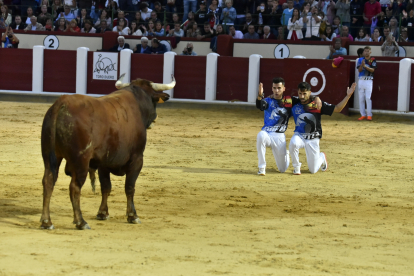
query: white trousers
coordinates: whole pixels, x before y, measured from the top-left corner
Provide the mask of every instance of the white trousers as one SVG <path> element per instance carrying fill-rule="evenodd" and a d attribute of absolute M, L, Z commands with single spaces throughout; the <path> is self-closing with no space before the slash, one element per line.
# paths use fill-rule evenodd
<path fill-rule="evenodd" d="M 324 160 L 323 154 L 320 153 L 319 144 L 320 139 L 318 138 L 313 139 L 309 140 L 302 138 L 299 134 L 295 133 L 290 140 L 289 149 L 292 160 L 292 164 L 294 168 L 300 168 L 301 164 L 299 161 L 299 149 L 304 148 L 306 152 L 307 162 L 309 169 L 312 174 L 317 172 L 321 166 Z"/>
<path fill-rule="evenodd" d="M 373 80 L 364 80 L 360 79 L 358 83 L 359 103 L 360 108 L 360 112 L 362 116 L 372 116 L 372 102 L 371 98 L 373 85 Z M 366 104 L 366 112 L 365 109 L 365 102 Z"/>
<path fill-rule="evenodd" d="M 265 131 L 260 131 L 257 136 L 257 141 L 258 163 L 258 167 L 261 169 L 266 167 L 265 152 L 266 154 L 266 147 L 271 147 L 276 163 L 278 168 L 281 173 L 285 172 L 289 166 L 289 154 L 286 149 L 286 142 L 284 133 L 269 133 Z"/>

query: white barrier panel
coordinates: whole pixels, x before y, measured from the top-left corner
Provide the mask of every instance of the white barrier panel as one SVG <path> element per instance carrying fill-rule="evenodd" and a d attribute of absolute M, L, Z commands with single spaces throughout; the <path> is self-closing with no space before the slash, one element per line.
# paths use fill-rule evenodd
<path fill-rule="evenodd" d="M 250 103 L 255 103 L 258 94 L 258 90 L 260 71 L 260 59 L 263 57 L 260 55 L 254 54 L 249 56 L 249 69 L 248 90 L 248 100 L 246 100 Z"/>
<path fill-rule="evenodd" d="M 174 75 L 174 68 L 176 52 L 165 52 L 164 55 L 163 75 L 163 83 L 167 84 L 170 83 L 171 83 L 171 75 Z M 171 98 L 173 98 L 174 90 L 174 88 L 172 88 L 172 89 L 164 91 L 165 93 L 169 94 Z"/>
<path fill-rule="evenodd" d="M 125 73 L 125 75 L 123 79 L 123 83 L 130 83 L 131 73 L 131 56 L 133 52 L 132 50 L 128 49 L 122 49 L 120 53 L 120 69 L 119 76 L 120 76 Z"/>
<path fill-rule="evenodd" d="M 205 96 L 205 100 L 208 101 L 212 101 L 216 100 L 217 77 L 217 69 L 218 59 L 219 55 L 215 53 L 211 53 L 207 55 L 206 66 L 206 77 Z"/>
<path fill-rule="evenodd" d="M 414 59 L 405 58 L 400 61 L 399 72 L 398 98 L 397 107 L 397 111 L 404 112 L 409 112 L 410 98 L 411 75 L 411 71 L 412 63 L 414 63 Z"/>
<path fill-rule="evenodd" d="M 32 91 L 35 92 L 43 92 L 43 86 L 44 64 L 44 51 L 45 47 L 43 46 L 37 45 L 33 47 L 33 56 L 32 77 Z"/>
<path fill-rule="evenodd" d="M 76 72 L 76 93 L 79 94 L 86 94 L 87 92 L 87 68 L 88 54 L 89 48 L 85 47 L 78 47 L 77 50 Z"/>
<path fill-rule="evenodd" d="M 355 89 L 354 96 L 354 108 L 359 110 L 359 93 L 358 89 L 359 73 L 358 69 L 356 67 L 358 61 L 358 57 L 355 61 L 355 69 L 354 67 L 355 73 L 355 82 L 357 85 Z M 352 62 L 351 65 L 352 67 Z"/>

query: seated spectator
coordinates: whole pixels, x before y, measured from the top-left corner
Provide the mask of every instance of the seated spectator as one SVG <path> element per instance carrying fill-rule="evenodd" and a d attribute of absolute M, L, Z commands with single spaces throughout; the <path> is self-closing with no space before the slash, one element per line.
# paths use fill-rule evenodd
<path fill-rule="evenodd" d="M 121 17 L 118 21 L 118 22 L 117 26 L 113 27 L 113 31 L 119 33 L 119 35 L 129 35 L 130 30 L 128 26 L 127 25 L 126 20 L 122 18 Z"/>
<path fill-rule="evenodd" d="M 408 12 L 403 11 L 403 17 L 401 25 L 406 28 L 407 28 L 408 39 L 410 42 L 414 41 L 414 9 L 411 9 L 409 12 L 409 17 L 407 13 Z"/>
<path fill-rule="evenodd" d="M 1 40 L 4 44 L 4 48 L 18 48 L 19 40 L 14 34 L 12 29 L 9 25 L 8 30 L 4 32 Z"/>
<path fill-rule="evenodd" d="M 57 18 L 60 13 L 64 12 L 64 8 L 61 1 L 59 0 L 53 0 L 52 8 L 51 9 L 51 13 L 53 17 L 53 21 L 56 21 Z"/>
<path fill-rule="evenodd" d="M 68 32 L 79 33 L 81 31 L 77 24 L 77 20 L 76 19 L 72 19 L 69 24 L 69 26 L 67 30 Z"/>
<path fill-rule="evenodd" d="M 153 10 L 150 15 L 150 19 L 154 21 L 155 22 L 159 21 L 161 20 L 157 17 L 157 13 Z"/>
<path fill-rule="evenodd" d="M 208 20 L 208 16 L 207 18 L 208 12 L 206 6 L 206 2 L 203 0 L 200 3 L 200 8 L 197 13 L 196 16 L 196 20 L 197 24 L 201 26 L 202 24 L 203 26 L 204 22 Z"/>
<path fill-rule="evenodd" d="M 138 28 L 137 23 L 135 20 L 131 22 L 130 35 L 141 36 L 142 36 L 143 32 L 142 34 L 142 31 Z"/>
<path fill-rule="evenodd" d="M 133 51 L 135 52 L 133 53 L 145 53 L 145 51 L 149 48 L 148 43 L 148 38 L 146 37 L 142 37 L 141 40 L 141 44 L 137 44 Z"/>
<path fill-rule="evenodd" d="M 195 22 L 195 16 L 194 12 L 190 11 L 188 14 L 187 19 L 188 20 L 184 22 L 183 27 L 184 32 L 186 33 L 187 29 L 190 24 Z"/>
<path fill-rule="evenodd" d="M 333 27 L 333 32 L 339 37 L 341 30 L 341 23 L 340 18 L 339 16 L 335 16 L 333 20 L 332 29 Z"/>
<path fill-rule="evenodd" d="M 169 30 L 173 30 L 175 28 L 175 24 L 179 22 L 180 22 L 179 17 L 177 13 L 173 13 L 172 16 L 172 21 L 173 22 L 169 23 Z"/>
<path fill-rule="evenodd" d="M 88 14 L 87 16 L 87 11 L 86 9 L 82 9 L 81 11 L 81 15 L 77 17 L 78 26 L 80 29 L 84 28 L 85 21 L 87 20 L 92 21 L 92 19 Z"/>
<path fill-rule="evenodd" d="M 353 37 L 352 37 L 350 33 L 349 35 L 349 30 L 348 26 L 343 25 L 342 28 L 341 37 L 346 37 L 350 40 L 348 41 L 354 41 Z"/>
<path fill-rule="evenodd" d="M 168 35 L 166 36 L 183 37 L 184 37 L 184 32 L 181 28 L 181 22 L 176 22 L 173 29 L 169 31 Z"/>
<path fill-rule="evenodd" d="M 139 11 L 138 10 L 135 14 L 134 20 L 137 24 L 138 27 L 142 26 L 140 25 L 145 25 L 146 23 L 141 16 L 141 12 Z"/>
<path fill-rule="evenodd" d="M 390 32 L 396 40 L 397 40 L 399 36 L 398 23 L 396 18 L 394 17 L 393 16 L 390 20 L 389 24 Z"/>
<path fill-rule="evenodd" d="M 148 21 L 150 19 L 151 15 L 152 9 L 150 9 L 148 8 L 148 4 L 146 2 L 142 2 L 140 6 L 141 8 L 141 16 L 143 20 Z"/>
<path fill-rule="evenodd" d="M 117 19 L 116 17 L 113 21 L 113 26 L 115 27 L 117 26 L 119 21 L 122 19 L 125 21 L 125 26 L 128 26 L 129 25 L 128 21 L 129 20 L 125 18 L 125 14 L 124 11 L 118 11 Z"/>
<path fill-rule="evenodd" d="M 243 34 L 245 34 L 249 32 L 248 28 L 249 28 L 250 25 L 253 25 L 254 27 L 255 24 L 252 18 L 252 15 L 249 13 L 247 13 L 246 16 L 246 20 L 244 24 L 242 29 L 241 30 Z"/>
<path fill-rule="evenodd" d="M 156 21 L 155 25 L 155 29 L 154 34 L 156 36 L 164 36 L 164 28 L 163 28 L 161 23 L 160 21 Z"/>
<path fill-rule="evenodd" d="M 96 29 L 96 33 L 103 33 L 109 31 L 113 31 L 109 28 L 108 27 L 107 22 L 106 20 L 102 20 L 100 23 L 100 26 Z"/>
<path fill-rule="evenodd" d="M 292 17 L 289 19 L 288 24 L 288 28 L 289 32 L 287 38 L 289 40 L 299 40 L 303 39 L 302 26 L 303 28 L 303 20 L 300 16 L 300 14 L 299 9 L 295 8 L 294 8 L 292 13 Z"/>
<path fill-rule="evenodd" d="M 276 36 L 270 32 L 271 30 L 270 26 L 264 26 L 263 30 L 263 34 L 262 39 L 276 39 Z"/>
<path fill-rule="evenodd" d="M 143 27 L 145 31 L 146 32 L 142 34 L 145 36 L 155 36 L 155 23 L 150 19 L 148 23 L 148 30 L 144 27 Z"/>
<path fill-rule="evenodd" d="M 96 29 L 101 27 L 101 23 L 102 21 L 106 21 L 106 25 L 109 29 L 111 27 L 112 21 L 111 23 L 111 18 L 106 10 L 102 10 L 102 12 L 99 19 L 95 22 L 95 27 Z"/>
<path fill-rule="evenodd" d="M 45 5 L 44 4 L 41 8 L 41 12 L 38 16 L 37 18 L 37 22 L 38 22 L 44 26 L 46 25 L 46 22 L 48 18 L 52 19 L 52 15 L 49 13 L 47 13 L 47 6 Z"/>
<path fill-rule="evenodd" d="M 55 27 L 54 31 L 57 31 L 66 32 L 69 27 L 69 24 L 67 23 L 65 18 L 63 17 L 61 17 L 58 22 L 58 26 Z"/>
<path fill-rule="evenodd" d="M 109 52 L 119 52 L 124 49 L 130 49 L 130 47 L 128 43 L 125 43 L 125 39 L 124 36 L 120 36 L 117 38 L 118 44 L 119 45 L 116 45 L 110 49 L 109 48 Z"/>
<path fill-rule="evenodd" d="M 327 57 L 326 59 L 333 59 L 334 56 L 339 55 L 347 55 L 347 51 L 345 48 L 341 47 L 342 40 L 339 38 L 335 38 L 335 42 L 334 46 L 330 45 L 330 53 Z"/>
<path fill-rule="evenodd" d="M 387 36 L 385 36 L 385 29 L 384 31 L 384 35 L 386 38 L 385 42 L 381 45 L 382 56 L 395 57 L 396 55 L 396 53 L 399 49 L 398 43 L 395 40 L 395 38 L 389 31 Z"/>
<path fill-rule="evenodd" d="M 197 56 L 197 53 L 193 51 L 193 44 L 191 43 L 187 43 L 187 44 L 183 51 L 180 55 L 195 56 Z"/>
<path fill-rule="evenodd" d="M 118 3 L 115 1 L 109 1 L 110 3 L 110 5 L 106 6 L 106 7 L 108 11 L 109 16 L 113 19 L 117 18 L 118 16 L 118 10 L 119 12 Z"/>
<path fill-rule="evenodd" d="M 401 31 L 400 42 L 409 42 L 407 28 L 402 28 Z"/>
<path fill-rule="evenodd" d="M 320 40 L 319 35 L 319 30 L 321 23 L 321 17 L 318 16 L 318 11 L 316 7 L 313 7 L 311 11 L 312 15 L 303 17 L 303 23 L 306 23 L 307 25 L 306 33 L 305 37 L 310 39 L 319 40 Z"/>
<path fill-rule="evenodd" d="M 6 5 L 2 5 L 1 7 L 0 22 L 0 28 L 5 28 L 9 26 L 12 22 L 12 18 L 11 14 L 10 14 L 7 6 Z"/>
<path fill-rule="evenodd" d="M 84 28 L 81 29 L 81 33 L 96 33 L 96 29 L 94 28 L 92 23 L 89 19 L 85 20 L 84 24 Z"/>
<path fill-rule="evenodd" d="M 244 34 L 243 38 L 246 39 L 259 39 L 259 35 L 255 32 L 255 27 L 253 25 L 249 25 L 248 29 L 248 33 Z"/>
<path fill-rule="evenodd" d="M 45 25 L 45 30 L 48 31 L 52 31 L 54 30 L 54 26 L 53 23 L 52 18 L 48 18 Z"/>
<path fill-rule="evenodd" d="M 21 16 L 17 15 L 15 17 L 15 22 L 11 23 L 11 25 L 9 25 L 13 28 L 11 29 L 22 30 L 24 29 L 28 26 L 23 22 L 22 21 Z"/>
<path fill-rule="evenodd" d="M 215 36 L 216 36 L 216 30 L 212 29 L 209 22 L 207 20 L 204 24 L 204 28 L 201 30 L 201 34 L 196 38 L 199 40 L 206 38 L 211 38 Z"/>
<path fill-rule="evenodd" d="M 230 25 L 232 26 L 229 26 L 229 35 L 230 35 L 235 39 L 243 39 L 244 37 L 242 32 L 235 29 L 234 25 Z"/>
<path fill-rule="evenodd" d="M 43 25 L 37 22 L 37 20 L 36 16 L 32 16 L 30 20 L 31 20 L 31 23 L 23 30 L 26 31 L 44 31 L 45 29 Z"/>
<path fill-rule="evenodd" d="M 380 34 L 380 32 L 379 28 L 374 28 L 374 30 L 372 34 L 372 41 L 377 42 L 383 42 L 383 38 Z"/>
<path fill-rule="evenodd" d="M 75 17 L 73 13 L 71 12 L 71 8 L 69 6 L 65 6 L 64 8 L 64 12 L 61 12 L 57 18 L 56 21 L 57 21 L 61 18 L 59 17 L 63 17 L 69 22 L 74 19 L 75 19 Z"/>
<path fill-rule="evenodd" d="M 161 3 L 157 1 L 157 2 L 154 3 L 154 8 L 153 12 L 156 12 L 156 16 L 161 22 L 161 20 L 164 21 L 164 10 L 161 5 Z"/>
<path fill-rule="evenodd" d="M 216 27 L 216 32 L 217 36 L 220 35 L 227 35 L 227 33 L 225 33 L 223 26 L 220 24 L 219 23 Z"/>
<path fill-rule="evenodd" d="M 371 37 L 367 34 L 364 28 L 360 28 L 358 32 L 358 36 L 356 37 L 354 41 L 373 42 L 372 41 Z"/>
<path fill-rule="evenodd" d="M 188 27 L 187 32 L 187 36 L 185 37 L 197 38 L 197 36 L 201 35 L 201 33 L 196 22 L 192 22 Z"/>
<path fill-rule="evenodd" d="M 284 28 L 281 26 L 279 26 L 278 29 L 278 33 L 277 40 L 284 40 Z"/>
<path fill-rule="evenodd" d="M 31 17 L 35 14 L 33 13 L 33 9 L 32 7 L 28 7 L 26 13 L 27 13 L 27 17 L 23 20 L 27 26 L 28 25 L 31 24 Z"/>
<path fill-rule="evenodd" d="M 226 7 L 224 8 L 222 13 L 220 19 L 225 27 L 233 25 L 236 19 L 237 15 L 236 11 L 234 7 L 232 7 L 232 1 L 230 0 L 226 0 Z"/>
<path fill-rule="evenodd" d="M 146 51 L 145 49 L 145 53 L 152 54 L 163 54 L 168 51 L 165 45 L 159 42 L 160 41 L 156 38 L 153 38 L 151 41 L 151 47 L 149 47 Z"/>
<path fill-rule="evenodd" d="M 336 38 L 336 34 L 333 31 L 332 25 L 327 25 L 323 34 L 321 35 L 320 36 L 322 41 L 333 41 L 334 38 Z"/>

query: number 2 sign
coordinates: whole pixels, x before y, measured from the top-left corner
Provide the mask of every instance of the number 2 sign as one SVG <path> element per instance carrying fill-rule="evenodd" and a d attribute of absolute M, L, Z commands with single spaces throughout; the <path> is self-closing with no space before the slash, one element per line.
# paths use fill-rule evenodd
<path fill-rule="evenodd" d="M 59 41 L 57 37 L 54 35 L 48 35 L 44 40 L 44 45 L 46 49 L 51 49 L 55 50 L 58 49 L 59 45 Z"/>
<path fill-rule="evenodd" d="M 276 59 L 281 59 L 288 58 L 290 54 L 290 51 L 287 45 L 285 44 L 280 44 L 278 45 L 277 45 L 274 51 L 274 55 Z"/>

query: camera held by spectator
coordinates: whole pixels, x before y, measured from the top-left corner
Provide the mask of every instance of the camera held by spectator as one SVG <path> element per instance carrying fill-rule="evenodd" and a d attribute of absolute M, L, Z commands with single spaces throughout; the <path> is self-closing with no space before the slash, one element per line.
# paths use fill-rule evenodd
<path fill-rule="evenodd" d="M 193 51 L 193 44 L 191 43 L 187 43 L 187 44 L 183 51 L 181 55 L 197 56 L 197 53 Z"/>

